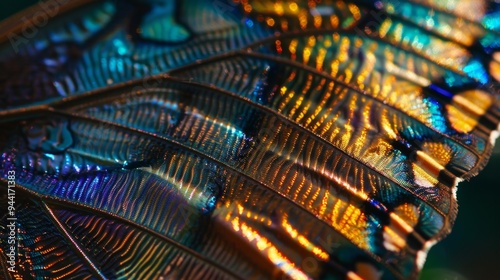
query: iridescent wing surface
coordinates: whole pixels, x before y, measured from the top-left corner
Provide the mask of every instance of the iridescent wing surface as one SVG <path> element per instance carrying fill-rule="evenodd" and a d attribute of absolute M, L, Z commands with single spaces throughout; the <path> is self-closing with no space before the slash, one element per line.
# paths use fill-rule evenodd
<path fill-rule="evenodd" d="M 416 279 L 430 247 L 450 232 L 457 213 L 456 184 L 477 174 L 489 160 L 500 120 L 500 6 L 492 1 L 357 1 L 199 0 L 177 1 L 57 1 L 44 2 L 2 23 L 0 53 L 0 140 L 1 204 L 5 209 L 0 230 L 1 267 L 4 278 L 161 279 Z M 11 229 L 16 233 L 10 244 Z M 11 266 L 11 251 L 16 252 Z"/>

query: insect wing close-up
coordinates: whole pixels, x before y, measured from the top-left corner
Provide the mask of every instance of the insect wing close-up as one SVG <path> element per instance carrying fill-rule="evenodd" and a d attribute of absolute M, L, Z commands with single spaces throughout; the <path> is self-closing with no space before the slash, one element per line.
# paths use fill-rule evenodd
<path fill-rule="evenodd" d="M 470 179 L 486 167 L 498 135 L 500 116 L 500 4 L 493 1 L 451 0 L 310 1 L 252 0 L 167 0 L 81 1 L 55 0 L 38 3 L 0 22 L 0 214 L 0 278 L 16 279 L 418 279 L 430 248 L 450 233 L 457 216 L 457 184 Z M 474 191 L 487 193 L 489 185 Z"/>

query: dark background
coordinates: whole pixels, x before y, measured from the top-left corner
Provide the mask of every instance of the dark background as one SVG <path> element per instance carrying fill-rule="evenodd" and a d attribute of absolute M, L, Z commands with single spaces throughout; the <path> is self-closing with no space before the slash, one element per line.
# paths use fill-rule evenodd
<path fill-rule="evenodd" d="M 460 280 L 491 279 L 500 279 L 500 243 L 498 239 L 500 231 L 500 210 L 496 207 L 500 207 L 500 160 L 500 141 L 497 141 L 498 145 L 490 162 L 483 172 L 469 182 L 464 182 L 459 185 L 458 197 L 459 205 L 459 213 L 451 235 L 440 242 L 431 249 L 425 266 L 422 272 L 421 279 Z M 0 20 L 5 18 L 39 1 L 27 0 L 0 0 Z"/>

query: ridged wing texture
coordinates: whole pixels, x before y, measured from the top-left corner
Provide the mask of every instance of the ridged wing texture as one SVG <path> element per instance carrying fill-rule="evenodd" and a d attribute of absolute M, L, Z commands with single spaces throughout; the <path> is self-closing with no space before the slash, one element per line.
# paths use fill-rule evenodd
<path fill-rule="evenodd" d="M 8 223 L 1 225 L 2 276 L 6 278 L 197 279 L 400 279 L 417 278 L 430 246 L 449 233 L 457 213 L 456 184 L 482 170 L 490 155 L 500 119 L 499 72 L 499 5 L 486 1 L 400 1 L 191 1 L 76 1 L 71 8 L 54 1 L 39 6 L 49 19 L 45 26 L 24 23 L 10 30 L 0 50 L 0 126 L 4 132 L 0 137 L 2 183 L 1 204 L 14 207 L 1 217 Z M 12 267 L 9 263 L 12 245 L 16 253 Z"/>

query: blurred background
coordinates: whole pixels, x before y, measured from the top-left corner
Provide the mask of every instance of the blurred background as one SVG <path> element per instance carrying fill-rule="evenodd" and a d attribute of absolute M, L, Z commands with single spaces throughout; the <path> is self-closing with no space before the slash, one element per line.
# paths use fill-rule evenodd
<path fill-rule="evenodd" d="M 421 279 L 426 280 L 436 279 L 447 280 L 500 279 L 500 202 L 500 141 L 497 141 L 497 147 L 487 167 L 476 177 L 469 182 L 460 183 L 458 192 L 459 212 L 455 225 L 451 234 L 432 248 L 430 252 L 426 263 L 421 275 Z M 33 0 L 21 0 L 9 1 L 3 0 L 0 4 L 0 20 L 4 19 L 25 8 L 38 2 Z"/>

